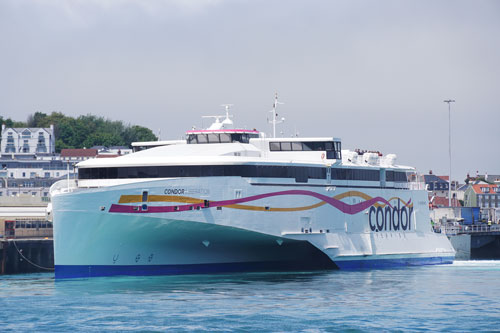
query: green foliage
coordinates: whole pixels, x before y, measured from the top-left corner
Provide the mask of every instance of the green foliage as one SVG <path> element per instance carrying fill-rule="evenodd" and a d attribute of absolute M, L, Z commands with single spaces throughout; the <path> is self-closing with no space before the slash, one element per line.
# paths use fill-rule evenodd
<path fill-rule="evenodd" d="M 53 112 L 49 115 L 41 112 L 36 112 L 28 117 L 26 122 L 15 122 L 10 119 L 5 119 L 0 115 L 0 123 L 5 123 L 7 127 L 48 127 L 53 123 L 56 141 L 56 151 L 67 148 L 89 148 L 96 145 L 109 146 L 113 146 L 117 145 L 130 147 L 131 142 L 138 141 L 155 141 L 157 138 L 150 129 L 135 125 L 125 125 L 120 121 L 113 121 L 92 115 L 86 115 L 75 118 L 67 116 L 59 112 Z"/>
<path fill-rule="evenodd" d="M 4 119 L 1 115 L 0 118 L 0 127 L 2 123 L 6 125 L 6 127 L 25 127 L 25 123 L 16 121 L 14 121 L 10 118 Z"/>

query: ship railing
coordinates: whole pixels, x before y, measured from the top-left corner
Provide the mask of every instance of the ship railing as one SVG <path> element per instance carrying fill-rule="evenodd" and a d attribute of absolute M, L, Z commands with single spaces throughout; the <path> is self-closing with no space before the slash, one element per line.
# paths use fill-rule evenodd
<path fill-rule="evenodd" d="M 74 191 L 78 186 L 77 180 L 75 179 L 64 179 L 56 182 L 51 186 L 49 191 L 51 196 L 56 195 L 54 194 L 66 193 Z"/>
<path fill-rule="evenodd" d="M 423 175 L 417 172 L 413 171 L 411 171 L 406 174 L 408 182 L 408 189 L 413 190 L 425 190 L 425 181 Z"/>
<path fill-rule="evenodd" d="M 480 225 L 470 225 L 446 226 L 442 227 L 447 235 L 469 234 L 480 233 L 492 232 L 496 232 L 500 233 L 500 225 L 496 224 L 490 225 L 482 224 Z"/>
<path fill-rule="evenodd" d="M 410 182 L 409 185 L 409 189 L 412 190 L 424 190 L 425 188 L 425 183 L 421 182 Z"/>

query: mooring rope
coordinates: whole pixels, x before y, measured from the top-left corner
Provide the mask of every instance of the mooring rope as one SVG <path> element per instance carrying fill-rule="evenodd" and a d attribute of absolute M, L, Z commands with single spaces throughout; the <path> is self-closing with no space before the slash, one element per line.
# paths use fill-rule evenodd
<path fill-rule="evenodd" d="M 20 250 L 19 250 L 15 241 L 13 239 L 12 241 L 17 251 L 21 256 L 21 257 L 29 263 L 36 267 L 41 269 L 53 271 L 54 269 L 55 268 L 50 268 L 41 266 L 34 263 L 24 256 Z"/>

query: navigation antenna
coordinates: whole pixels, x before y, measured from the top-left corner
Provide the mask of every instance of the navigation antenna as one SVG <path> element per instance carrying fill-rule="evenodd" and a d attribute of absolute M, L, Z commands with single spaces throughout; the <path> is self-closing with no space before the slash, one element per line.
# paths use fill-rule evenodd
<path fill-rule="evenodd" d="M 217 130 L 222 129 L 225 127 L 223 126 L 233 125 L 233 121 L 229 118 L 231 118 L 234 116 L 229 114 L 229 110 L 232 105 L 233 107 L 233 104 L 224 104 L 220 106 L 226 107 L 225 108 L 226 114 L 224 115 L 204 116 L 201 117 L 204 118 L 215 118 L 215 122 L 207 129 L 212 130 Z M 225 117 L 225 118 L 221 123 L 220 119 L 222 118 Z"/>
<path fill-rule="evenodd" d="M 276 111 L 277 109 L 277 105 L 280 104 L 285 104 L 281 102 L 278 102 L 278 95 L 276 91 L 275 93 L 275 100 L 273 105 L 273 109 L 274 110 L 268 111 L 272 113 L 272 117 L 270 121 L 268 118 L 268 123 L 272 124 L 273 128 L 273 138 L 277 137 L 276 136 L 276 125 L 285 121 L 285 119 L 283 116 L 282 118 L 278 120 L 277 117 L 278 115 Z"/>

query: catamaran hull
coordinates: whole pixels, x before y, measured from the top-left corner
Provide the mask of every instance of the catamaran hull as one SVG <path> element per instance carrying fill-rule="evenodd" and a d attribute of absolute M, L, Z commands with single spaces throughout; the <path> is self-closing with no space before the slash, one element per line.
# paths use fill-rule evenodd
<path fill-rule="evenodd" d="M 311 186 L 289 186 L 266 184 L 239 177 L 209 177 L 201 179 L 170 179 L 83 190 L 53 196 L 55 262 L 56 278 L 64 278 L 121 275 L 155 275 L 251 271 L 373 268 L 382 267 L 452 263 L 455 251 L 446 237 L 431 231 L 424 191 L 365 189 L 358 191 L 346 188 L 323 185 Z"/>

